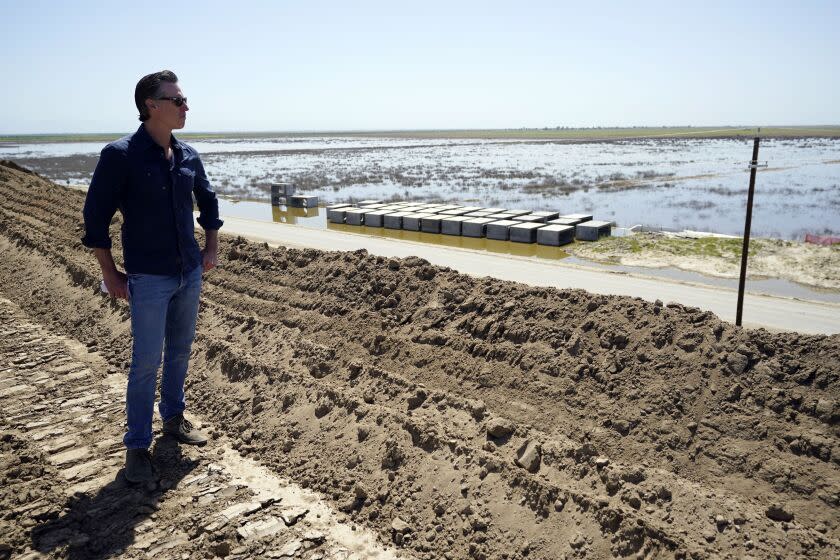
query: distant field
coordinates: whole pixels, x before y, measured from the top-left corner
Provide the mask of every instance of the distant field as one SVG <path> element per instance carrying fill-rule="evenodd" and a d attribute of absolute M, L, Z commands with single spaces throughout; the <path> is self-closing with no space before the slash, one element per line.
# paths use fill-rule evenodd
<path fill-rule="evenodd" d="M 370 131 L 294 132 L 230 132 L 182 133 L 177 136 L 189 140 L 296 137 L 368 137 L 468 139 L 499 139 L 591 141 L 642 138 L 711 138 L 754 137 L 757 133 L 762 137 L 787 137 L 791 138 L 818 137 L 840 138 L 840 125 L 801 127 L 786 126 L 754 127 L 634 127 L 630 128 L 536 129 L 440 130 Z M 126 133 L 97 133 L 85 134 L 0 135 L 0 143 L 107 142 L 121 137 Z"/>

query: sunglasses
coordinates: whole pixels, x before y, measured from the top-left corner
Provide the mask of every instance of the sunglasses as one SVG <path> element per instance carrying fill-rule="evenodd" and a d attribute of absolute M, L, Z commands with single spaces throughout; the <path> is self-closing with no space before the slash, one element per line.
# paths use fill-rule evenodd
<path fill-rule="evenodd" d="M 160 97 L 155 99 L 162 100 L 168 100 L 173 102 L 176 107 L 180 107 L 188 102 L 186 97 L 175 96 L 177 97 Z"/>

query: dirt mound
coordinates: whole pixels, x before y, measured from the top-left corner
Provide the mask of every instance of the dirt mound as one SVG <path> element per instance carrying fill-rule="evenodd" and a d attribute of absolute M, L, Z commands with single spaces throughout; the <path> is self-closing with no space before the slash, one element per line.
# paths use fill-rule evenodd
<path fill-rule="evenodd" d="M 13 161 L 9 160 L 0 160 L 0 166 L 5 167 L 28 174 L 38 175 L 31 170 L 18 164 Z"/>
<path fill-rule="evenodd" d="M 840 447 L 838 443 L 840 338 L 741 330 L 697 309 L 569 290 L 540 289 L 488 279 L 474 279 L 415 258 L 389 259 L 356 253 L 277 249 L 222 236 L 222 267 L 206 276 L 188 393 L 190 407 L 217 421 L 241 453 L 331 498 L 347 515 L 421 558 L 704 557 L 835 557 L 840 555 Z M 0 167 L 0 291 L 32 315 L 98 350 L 113 367 L 126 368 L 130 355 L 127 305 L 100 298 L 97 262 L 80 244 L 82 193 Z M 112 229 L 116 254 L 120 252 L 117 218 Z"/>

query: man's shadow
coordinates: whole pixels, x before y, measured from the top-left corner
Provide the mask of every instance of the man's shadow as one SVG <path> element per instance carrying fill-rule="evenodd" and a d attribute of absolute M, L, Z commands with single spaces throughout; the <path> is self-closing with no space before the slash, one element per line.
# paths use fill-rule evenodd
<path fill-rule="evenodd" d="M 104 559 L 118 554 L 135 543 L 135 527 L 145 521 L 158 509 L 158 505 L 169 488 L 173 488 L 188 474 L 198 466 L 198 462 L 183 456 L 179 444 L 174 438 L 166 436 L 157 439 L 152 452 L 153 463 L 158 471 L 158 477 L 163 484 L 130 484 L 125 479 L 121 468 L 114 480 L 103 487 L 92 497 L 85 495 L 70 497 L 65 505 L 65 512 L 55 519 L 49 520 L 33 528 L 30 534 L 33 549 L 45 554 L 62 547 L 67 547 L 66 557 L 70 559 Z"/>

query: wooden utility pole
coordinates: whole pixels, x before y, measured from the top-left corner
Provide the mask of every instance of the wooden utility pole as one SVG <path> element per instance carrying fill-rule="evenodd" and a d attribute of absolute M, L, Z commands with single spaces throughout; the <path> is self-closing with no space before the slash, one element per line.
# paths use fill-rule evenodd
<path fill-rule="evenodd" d="M 755 137 L 754 142 L 752 159 L 750 165 L 750 178 L 744 231 L 739 284 L 736 317 L 736 326 L 742 326 L 743 303 L 750 236 L 751 222 L 756 173 L 758 167 L 759 137 Z"/>

